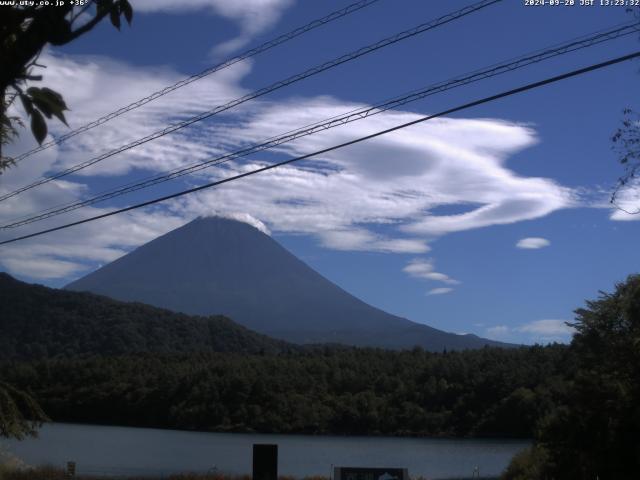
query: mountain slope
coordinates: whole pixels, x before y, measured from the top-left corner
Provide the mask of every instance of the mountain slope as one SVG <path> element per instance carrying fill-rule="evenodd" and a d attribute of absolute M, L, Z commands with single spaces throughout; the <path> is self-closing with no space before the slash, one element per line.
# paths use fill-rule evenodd
<path fill-rule="evenodd" d="M 470 335 L 451 334 L 395 316 L 366 304 L 323 277 L 282 247 L 270 237 L 247 223 L 216 217 L 197 219 L 142 246 L 132 252 L 67 286 L 70 290 L 89 291 L 125 301 L 138 301 L 180 312 L 199 315 L 223 314 L 249 328 L 270 336 L 300 343 L 334 342 L 347 344 L 399 348 L 410 348 L 416 345 L 431 350 L 474 348 L 497 343 Z"/>
<path fill-rule="evenodd" d="M 255 333 L 223 317 L 195 317 L 137 303 L 124 303 L 93 294 L 58 290 L 21 282 L 4 273 L 0 273 L 0 360 L 13 359 L 28 359 L 52 357 L 73 357 L 98 354 L 111 355 L 145 352 L 168 353 L 217 352 L 234 352 L 253 353 L 286 351 L 297 347 Z"/>

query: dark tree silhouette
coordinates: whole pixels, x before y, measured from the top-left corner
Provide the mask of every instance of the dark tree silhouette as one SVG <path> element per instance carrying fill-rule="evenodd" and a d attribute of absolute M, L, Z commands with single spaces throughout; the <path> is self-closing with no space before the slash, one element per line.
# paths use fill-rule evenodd
<path fill-rule="evenodd" d="M 11 385 L 4 382 L 0 381 L 0 437 L 5 437 L 21 439 L 28 435 L 35 436 L 38 428 L 43 421 L 48 421 L 47 417 L 33 397 L 22 390 L 18 389 Z"/>
<path fill-rule="evenodd" d="M 46 87 L 37 87 L 30 84 L 42 81 L 42 76 L 34 74 L 34 70 L 42 65 L 38 64 L 38 58 L 43 48 L 47 45 L 61 46 L 73 41 L 91 30 L 107 16 L 115 28 L 120 29 L 122 16 L 130 24 L 133 12 L 128 0 L 89 0 L 82 7 L 74 6 L 75 1 L 56 6 L 0 6 L 0 100 L 0 173 L 14 163 L 12 159 L 2 155 L 2 146 L 14 140 L 18 133 L 17 127 L 22 126 L 19 117 L 8 115 L 8 109 L 18 99 L 30 122 L 30 128 L 36 140 L 40 143 L 45 139 L 48 130 L 46 120 L 55 117 L 66 124 L 64 113 L 69 108 L 60 94 Z"/>
<path fill-rule="evenodd" d="M 619 162 L 625 167 L 625 173 L 621 176 L 615 189 L 611 197 L 611 203 L 621 210 L 631 214 L 640 214 L 640 206 L 630 209 L 626 208 L 620 204 L 619 198 L 622 191 L 629 185 L 634 186 L 638 179 L 638 175 L 640 172 L 640 115 L 630 109 L 625 109 L 622 124 L 617 130 L 612 138 L 615 150 L 619 153 Z"/>
<path fill-rule="evenodd" d="M 640 214 L 640 205 L 629 209 L 622 205 L 621 206 L 620 197 L 624 189 L 631 186 L 635 187 L 640 169 L 640 114 L 629 108 L 625 108 L 623 112 L 622 124 L 616 131 L 612 137 L 613 146 L 619 157 L 619 161 L 625 170 L 624 174 L 620 177 L 610 199 L 610 203 L 620 210 L 630 214 Z M 640 23 L 640 7 L 636 8 L 627 8 L 626 11 Z"/>
<path fill-rule="evenodd" d="M 576 309 L 576 321 L 571 324 L 577 331 L 570 348 L 576 363 L 573 373 L 567 376 L 553 409 L 538 421 L 536 440 L 533 449 L 517 457 L 504 475 L 505 480 L 519 479 L 542 480 L 546 478 L 586 480 L 596 478 L 604 480 L 636 479 L 640 470 L 640 441 L 637 434 L 640 429 L 640 275 L 632 275 L 624 282 L 617 285 L 613 294 L 602 293 L 599 299 L 587 302 L 586 308 Z"/>

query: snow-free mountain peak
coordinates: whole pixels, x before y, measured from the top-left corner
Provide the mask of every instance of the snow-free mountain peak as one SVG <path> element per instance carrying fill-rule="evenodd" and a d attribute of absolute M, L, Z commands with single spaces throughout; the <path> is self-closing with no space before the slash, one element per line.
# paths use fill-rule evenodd
<path fill-rule="evenodd" d="M 244 221 L 218 217 L 201 217 L 148 243 L 107 265 L 68 285 L 68 289 L 102 294 L 119 300 L 137 301 L 187 314 L 207 315 L 222 314 L 253 330 L 278 338 L 300 343 L 329 342 L 395 348 L 409 348 L 418 345 L 430 350 L 474 348 L 497 343 L 471 335 L 459 335 L 448 333 L 392 315 L 365 303 L 326 279 L 288 251 L 272 238 Z"/>

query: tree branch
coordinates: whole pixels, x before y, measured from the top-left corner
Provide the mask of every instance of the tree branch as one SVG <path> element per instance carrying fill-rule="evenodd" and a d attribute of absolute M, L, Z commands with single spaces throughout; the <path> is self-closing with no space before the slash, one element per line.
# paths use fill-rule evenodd
<path fill-rule="evenodd" d="M 74 31 L 72 31 L 68 38 L 64 43 L 68 43 L 76 38 L 89 31 L 93 28 L 106 16 L 110 14 L 111 10 L 112 9 L 108 9 L 100 13 L 96 13 L 96 15 L 93 19 Z M 115 3 L 112 8 L 117 8 Z"/>

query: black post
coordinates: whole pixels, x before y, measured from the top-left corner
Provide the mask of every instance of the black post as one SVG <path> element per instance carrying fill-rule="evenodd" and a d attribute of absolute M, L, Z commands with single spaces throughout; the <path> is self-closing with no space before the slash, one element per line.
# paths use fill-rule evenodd
<path fill-rule="evenodd" d="M 277 480 L 278 476 L 278 448 L 277 444 L 253 444 L 253 480 Z"/>

